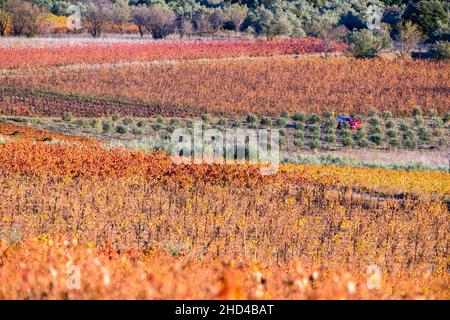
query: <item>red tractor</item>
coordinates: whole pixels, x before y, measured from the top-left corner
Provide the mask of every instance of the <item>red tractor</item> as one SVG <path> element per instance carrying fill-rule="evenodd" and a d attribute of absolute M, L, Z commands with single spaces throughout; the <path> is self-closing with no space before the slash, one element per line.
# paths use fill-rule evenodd
<path fill-rule="evenodd" d="M 343 125 L 344 123 L 348 123 L 348 124 L 351 129 L 355 129 L 359 128 L 362 124 L 363 123 L 355 118 L 354 118 L 347 116 L 341 116 L 337 118 L 338 128 L 340 129 Z"/>

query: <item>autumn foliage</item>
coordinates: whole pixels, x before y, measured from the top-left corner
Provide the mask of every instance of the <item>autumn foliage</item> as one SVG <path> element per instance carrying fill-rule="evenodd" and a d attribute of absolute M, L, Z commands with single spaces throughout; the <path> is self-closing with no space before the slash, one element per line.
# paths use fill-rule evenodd
<path fill-rule="evenodd" d="M 165 155 L 159 152 L 151 154 L 120 149 L 105 149 L 97 145 L 80 142 L 48 142 L 25 140 L 0 143 L 0 226 L 3 239 L 0 243 L 0 297 L 25 299 L 58 298 L 218 298 L 226 299 L 253 298 L 448 298 L 447 248 L 448 232 L 448 210 L 443 198 L 450 193 L 449 174 L 294 165 L 282 165 L 277 175 L 261 176 L 257 165 L 176 165 Z M 81 290 L 67 289 L 67 264 L 81 267 Z M 375 264 L 383 271 L 380 289 L 368 289 L 366 268 Z"/>
<path fill-rule="evenodd" d="M 435 108 L 442 114 L 448 111 L 448 91 L 445 86 L 450 80 L 448 72 L 449 62 L 439 62 L 377 59 L 371 60 L 361 60 L 345 57 L 325 59 L 315 57 L 303 58 L 278 57 L 231 60 L 172 63 L 114 68 L 64 70 L 17 77 L 5 78 L 3 82 L 5 102 L 0 104 L 1 111 L 12 113 L 59 116 L 62 108 L 80 116 L 98 116 L 113 112 L 138 116 L 148 116 L 163 114 L 170 116 L 197 115 L 206 112 L 227 115 L 244 115 L 249 112 L 267 115 L 279 115 L 281 111 L 321 113 L 325 110 L 353 113 L 366 114 L 373 108 L 380 110 L 388 110 L 397 115 L 410 115 L 414 106 L 419 106 L 425 110 Z M 27 94 L 13 91 L 18 89 L 27 90 Z M 73 98 L 60 101 L 64 97 L 70 94 Z"/>
<path fill-rule="evenodd" d="M 0 69 L 49 67 L 76 64 L 110 63 L 126 61 L 184 60 L 188 60 L 204 58 L 211 58 L 251 56 L 295 55 L 309 53 L 319 53 L 323 51 L 323 41 L 313 38 L 304 38 L 300 39 L 266 40 L 228 40 L 166 41 L 103 43 L 92 43 L 76 44 L 32 46 L 33 45 L 19 46 L 15 45 L 0 47 Z M 342 52 L 347 49 L 347 45 L 337 42 L 332 42 L 331 52 Z"/>

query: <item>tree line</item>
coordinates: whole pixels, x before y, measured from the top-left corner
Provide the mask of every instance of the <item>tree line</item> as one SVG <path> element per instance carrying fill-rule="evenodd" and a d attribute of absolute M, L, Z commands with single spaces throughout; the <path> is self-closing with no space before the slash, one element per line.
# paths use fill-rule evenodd
<path fill-rule="evenodd" d="M 161 39 L 173 34 L 182 37 L 198 34 L 214 34 L 226 31 L 271 38 L 276 36 L 299 37 L 309 36 L 323 38 L 326 44 L 333 40 L 352 41 L 354 50 L 361 51 L 361 55 L 370 55 L 390 46 L 393 38 L 401 51 L 408 52 L 420 41 L 426 41 L 432 45 L 438 45 L 450 51 L 448 43 L 450 36 L 449 16 L 450 6 L 448 1 L 430 0 L 77 0 L 0 0 L 0 35 L 10 34 L 31 36 L 45 32 L 49 28 L 48 19 L 43 18 L 47 14 L 59 17 L 71 15 L 70 5 L 77 5 L 80 9 L 80 17 L 83 28 L 93 37 L 100 37 L 110 25 L 116 26 L 121 33 L 126 25 L 132 25 L 142 37 L 147 34 L 156 39 Z M 376 30 L 368 30 L 368 22 L 371 18 L 367 8 L 371 5 L 375 5 L 381 9 L 380 24 Z"/>

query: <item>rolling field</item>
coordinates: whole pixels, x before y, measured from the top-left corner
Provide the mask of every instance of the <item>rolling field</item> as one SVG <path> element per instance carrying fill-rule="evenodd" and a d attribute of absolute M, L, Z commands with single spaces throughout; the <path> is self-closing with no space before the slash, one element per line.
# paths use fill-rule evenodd
<path fill-rule="evenodd" d="M 447 85 L 450 81 L 448 70 L 450 66 L 448 62 L 409 61 L 380 59 L 376 60 L 360 60 L 344 57 L 326 59 L 320 58 L 303 58 L 277 57 L 271 58 L 209 60 L 113 67 L 60 69 L 54 69 L 4 78 L 1 85 L 3 102 L 0 106 L 1 111 L 13 114 L 60 116 L 63 110 L 78 116 L 103 116 L 113 112 L 129 115 L 149 117 L 157 115 L 174 116 L 199 115 L 207 112 L 219 115 L 242 116 L 249 112 L 261 115 L 278 115 L 281 111 L 320 113 L 325 110 L 366 115 L 372 108 L 389 111 L 398 116 L 409 115 L 416 105 L 426 110 L 433 108 L 442 114 L 448 112 L 450 93 Z M 33 107 L 23 108 L 30 103 Z"/>
<path fill-rule="evenodd" d="M 343 55 L 347 45 L 334 42 L 331 57 L 320 57 L 323 41 L 308 38 L 291 40 L 89 42 L 52 44 L 47 41 L 23 40 L 25 44 L 3 42 L 0 49 L 0 299 L 449 299 L 449 238 L 450 178 L 448 163 L 450 77 L 446 61 L 398 59 L 356 59 Z M 171 135 L 178 127 L 192 133 L 195 120 L 203 130 L 212 129 L 222 132 L 227 128 L 251 130 L 279 129 L 282 160 L 276 174 L 261 175 L 261 163 L 175 164 L 169 154 Z M 318 157 L 325 151 L 346 154 L 383 152 L 383 156 L 420 152 L 441 157 L 437 166 L 396 165 L 295 163 L 294 159 L 307 151 Z M 362 121 L 361 129 L 337 126 L 336 116 L 356 113 Z M 74 268 L 80 271 L 76 287 L 70 286 Z"/>
<path fill-rule="evenodd" d="M 22 130 L 24 134 L 0 144 L 1 170 L 0 224 L 3 235 L 9 235 L 9 241 L 1 240 L 0 298 L 259 298 L 447 298 L 448 216 L 447 206 L 441 199 L 450 193 L 449 173 L 439 173 L 292 165 L 283 165 L 277 175 L 262 177 L 255 166 L 225 165 L 176 165 L 163 153 L 150 154 L 122 149 L 107 150 L 90 141 L 65 140 L 44 141 L 51 133 Z M 68 290 L 65 285 L 67 263 L 82 267 L 82 290 Z M 383 270 L 381 290 L 367 290 L 366 267 L 375 264 Z M 26 252 L 33 252 L 32 260 Z"/>

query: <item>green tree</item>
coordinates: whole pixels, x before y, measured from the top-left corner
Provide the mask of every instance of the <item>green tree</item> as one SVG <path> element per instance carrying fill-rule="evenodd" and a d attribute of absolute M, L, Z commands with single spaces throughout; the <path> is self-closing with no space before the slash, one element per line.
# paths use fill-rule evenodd
<path fill-rule="evenodd" d="M 438 28 L 441 25 L 448 21 L 448 14 L 445 9 L 441 1 L 435 0 L 424 0 L 420 1 L 410 1 L 407 6 L 402 17 L 406 20 L 410 20 L 419 25 L 422 31 L 427 34 Z"/>

